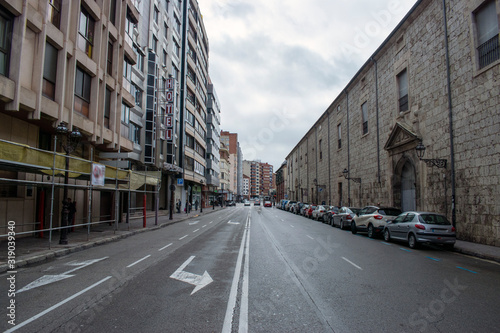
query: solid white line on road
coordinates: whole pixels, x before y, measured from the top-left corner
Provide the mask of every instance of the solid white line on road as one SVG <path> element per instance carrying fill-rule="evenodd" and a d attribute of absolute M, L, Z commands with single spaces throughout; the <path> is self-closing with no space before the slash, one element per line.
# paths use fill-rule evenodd
<path fill-rule="evenodd" d="M 314 240 L 314 238 L 308 235 L 305 235 L 312 240 Z"/>
<path fill-rule="evenodd" d="M 129 268 L 146 259 L 152 255 L 148 255 L 144 257 L 145 258 L 140 259 L 133 263 L 127 266 L 127 268 Z"/>
<path fill-rule="evenodd" d="M 250 233 L 248 232 L 246 241 L 245 250 L 245 257 L 243 277 L 242 286 L 242 291 L 239 322 L 239 332 L 244 333 L 248 333 L 248 314 L 249 282 L 249 245 Z M 248 220 L 247 227 L 249 230 L 251 222 L 249 215 L 247 218 Z"/>
<path fill-rule="evenodd" d="M 159 249 L 158 251 L 161 251 L 165 249 L 166 248 L 167 248 L 173 244 L 171 243 Z"/>
<path fill-rule="evenodd" d="M 9 330 L 8 330 L 4 332 L 7 333 L 13 332 L 24 326 L 41 317 L 55 309 L 70 301 L 86 292 L 104 282 L 111 278 L 113 276 L 109 276 L 105 278 L 88 287 L 77 293 L 45 310 L 40 313 L 17 325 Z"/>
<path fill-rule="evenodd" d="M 197 229 L 192 232 L 195 233 L 199 231 L 201 229 Z"/>
<path fill-rule="evenodd" d="M 187 235 L 184 236 L 180 238 L 179 239 L 179 240 L 183 240 L 185 238 L 189 236 Z"/>
<path fill-rule="evenodd" d="M 232 324 L 238 293 L 238 286 L 241 275 L 242 262 L 245 249 L 245 241 L 248 233 L 249 217 L 247 217 L 246 227 L 245 228 L 237 259 L 235 272 L 233 278 L 229 298 L 225 316 L 222 331 L 222 333 L 232 333 Z M 245 315 L 240 313 L 240 317 Z"/>
<path fill-rule="evenodd" d="M 362 268 L 351 261 L 344 257 L 342 257 L 342 259 L 349 263 L 360 270 L 362 270 Z"/>

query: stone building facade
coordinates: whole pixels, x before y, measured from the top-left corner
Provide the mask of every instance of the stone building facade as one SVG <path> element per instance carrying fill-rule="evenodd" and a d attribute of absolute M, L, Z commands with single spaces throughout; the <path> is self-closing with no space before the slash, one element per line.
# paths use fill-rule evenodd
<path fill-rule="evenodd" d="M 417 2 L 406 16 L 361 68 L 312 127 L 287 156 L 287 186 L 289 198 L 305 202 L 357 206 L 376 204 L 444 213 L 456 227 L 459 239 L 500 246 L 500 206 L 494 200 L 500 193 L 500 107 L 499 90 L 500 86 L 499 21 L 500 1 L 468 0 L 444 1 L 423 0 Z M 424 157 L 417 155 L 417 148 L 426 147 Z"/>

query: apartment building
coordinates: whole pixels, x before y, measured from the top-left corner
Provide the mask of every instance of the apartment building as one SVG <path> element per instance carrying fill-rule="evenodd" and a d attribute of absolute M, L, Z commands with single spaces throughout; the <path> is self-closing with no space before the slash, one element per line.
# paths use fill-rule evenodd
<path fill-rule="evenodd" d="M 238 133 L 231 133 L 227 131 L 221 131 L 220 137 L 220 141 L 229 149 L 229 158 L 231 170 L 230 176 L 231 176 L 230 182 L 229 184 L 230 200 L 240 200 L 241 194 L 242 184 L 243 178 L 242 161 L 242 152 L 238 140 Z"/>
<path fill-rule="evenodd" d="M 233 196 L 233 193 L 230 188 L 231 181 L 232 177 L 231 175 L 232 171 L 229 150 L 225 143 L 221 141 L 220 144 L 220 178 L 219 176 L 220 182 L 220 186 L 218 192 L 217 198 L 220 203 L 227 200 L 232 200 Z"/>
<path fill-rule="evenodd" d="M 242 168 L 243 170 L 243 175 L 249 177 L 249 196 L 252 197 L 270 196 L 272 194 L 273 180 L 273 166 L 267 163 L 263 163 L 260 161 L 252 161 L 244 160 Z"/>
<path fill-rule="evenodd" d="M 206 155 L 206 186 L 204 186 L 203 191 L 206 197 L 205 202 L 209 203 L 216 199 L 217 195 L 217 191 L 220 185 L 220 181 L 219 177 L 220 173 L 220 114 L 221 110 L 219 101 L 213 84 L 210 82 L 208 86 L 207 120 L 207 133 L 206 142 L 207 146 Z"/>
<path fill-rule="evenodd" d="M 295 200 L 357 206 L 377 204 L 442 213 L 455 225 L 459 239 L 500 246 L 500 230 L 498 206 L 494 199 L 500 195 L 498 159 L 500 148 L 498 142 L 500 69 L 499 27 L 500 6 L 497 0 L 473 0 L 441 1 L 422 0 L 418 2 L 360 69 L 312 127 L 287 156 L 287 195 Z"/>

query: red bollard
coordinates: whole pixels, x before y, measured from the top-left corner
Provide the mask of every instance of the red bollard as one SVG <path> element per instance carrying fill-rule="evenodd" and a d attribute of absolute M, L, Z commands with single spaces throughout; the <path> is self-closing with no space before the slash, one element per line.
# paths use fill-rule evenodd
<path fill-rule="evenodd" d="M 146 198 L 147 200 L 146 194 L 144 194 L 143 199 L 143 228 L 146 228 Z"/>

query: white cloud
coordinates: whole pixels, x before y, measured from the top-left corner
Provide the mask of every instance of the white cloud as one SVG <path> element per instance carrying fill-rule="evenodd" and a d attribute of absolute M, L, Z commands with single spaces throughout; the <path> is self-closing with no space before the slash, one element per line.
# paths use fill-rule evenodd
<path fill-rule="evenodd" d="M 271 0 L 198 0 L 201 10 L 209 42 L 209 72 L 221 104 L 221 128 L 238 134 L 245 159 L 257 158 L 278 168 L 292 149 L 337 96 L 356 72 L 389 34 L 414 4 L 416 0 L 399 0 L 377 1 L 368 0 L 336 1 L 312 0 L 306 2 L 294 0 L 281 1 Z"/>

